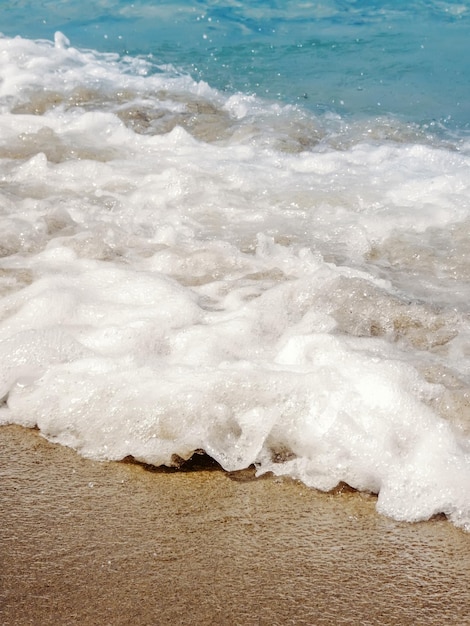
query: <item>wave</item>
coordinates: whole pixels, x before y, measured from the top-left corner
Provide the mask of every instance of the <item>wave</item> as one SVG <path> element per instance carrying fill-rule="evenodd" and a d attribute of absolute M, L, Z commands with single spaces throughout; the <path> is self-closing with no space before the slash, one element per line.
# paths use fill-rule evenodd
<path fill-rule="evenodd" d="M 155 66 L 150 60 L 74 49 L 61 33 L 53 42 L 0 38 L 0 183 L 0 350 L 0 422 L 37 426 L 43 435 L 96 459 L 134 458 L 147 463 L 172 465 L 202 449 L 229 471 L 255 465 L 258 473 L 286 474 L 326 491 L 341 482 L 378 494 L 378 509 L 388 516 L 413 521 L 444 513 L 458 526 L 470 528 L 470 419 L 468 396 L 469 319 L 468 314 L 469 153 L 467 143 L 385 116 L 352 121 L 329 112 L 319 117 L 297 106 L 269 102 L 243 93 L 223 93 L 168 66 Z"/>

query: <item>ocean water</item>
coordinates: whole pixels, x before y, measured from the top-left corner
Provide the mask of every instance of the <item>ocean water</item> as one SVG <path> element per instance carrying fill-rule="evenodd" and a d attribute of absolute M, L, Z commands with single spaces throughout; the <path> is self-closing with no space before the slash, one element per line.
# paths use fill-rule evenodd
<path fill-rule="evenodd" d="M 15 0 L 0 6 L 0 269 L 0 423 L 38 427 L 44 436 L 97 460 L 132 457 L 145 463 L 175 465 L 203 450 L 231 472 L 254 464 L 259 474 L 289 475 L 316 489 L 329 490 L 341 483 L 378 494 L 377 510 L 396 519 L 418 521 L 444 512 L 454 524 L 470 530 L 470 3 L 430 0 L 395 1 L 327 0 L 323 2 L 263 1 L 45 1 Z"/>

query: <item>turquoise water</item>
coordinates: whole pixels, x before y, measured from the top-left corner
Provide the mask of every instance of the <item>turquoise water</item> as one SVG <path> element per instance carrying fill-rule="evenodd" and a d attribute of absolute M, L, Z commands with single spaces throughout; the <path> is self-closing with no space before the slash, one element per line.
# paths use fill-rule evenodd
<path fill-rule="evenodd" d="M 33 2 L 29 0 L 3 2 L 0 11 L 0 31 L 9 36 L 52 39 L 55 31 L 62 31 L 75 46 L 130 55 L 149 55 L 158 64 L 169 64 L 218 89 L 251 93 L 286 102 L 297 102 L 315 112 L 332 111 L 345 116 L 391 114 L 404 120 L 468 131 L 470 120 L 470 2 L 466 0 L 456 2 L 429 0 L 396 1 L 336 0 L 309 2 L 270 0 L 252 2 L 179 0 L 175 2 L 104 0 L 57 1 Z"/>

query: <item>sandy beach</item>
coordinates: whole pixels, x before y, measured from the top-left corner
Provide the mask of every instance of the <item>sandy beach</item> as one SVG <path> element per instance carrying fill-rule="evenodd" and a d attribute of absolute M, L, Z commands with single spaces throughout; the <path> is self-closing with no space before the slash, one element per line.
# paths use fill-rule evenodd
<path fill-rule="evenodd" d="M 0 621 L 3 626 L 60 624 L 231 625 L 337 624 L 458 625 L 470 624 L 470 537 L 442 518 L 419 524 L 398 523 L 376 514 L 374 496 L 343 491 L 335 494 L 321 494 L 289 480 L 255 479 L 251 471 L 228 474 L 202 460 L 181 471 L 155 470 L 131 463 L 98 463 L 81 458 L 74 451 L 48 443 L 36 432 L 12 426 L 0 428 Z"/>

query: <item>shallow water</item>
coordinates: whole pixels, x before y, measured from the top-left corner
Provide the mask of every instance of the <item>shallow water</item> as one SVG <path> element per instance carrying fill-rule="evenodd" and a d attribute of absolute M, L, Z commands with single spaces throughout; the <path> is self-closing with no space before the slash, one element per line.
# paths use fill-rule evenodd
<path fill-rule="evenodd" d="M 378 510 L 397 519 L 420 520 L 442 512 L 463 528 L 470 524 L 469 261 L 470 188 L 467 99 L 460 97 L 469 70 L 459 54 L 469 11 L 466 3 L 415 3 L 416 40 L 440 36 L 440 44 L 453 61 L 452 72 L 442 70 L 445 54 L 429 57 L 424 65 L 407 55 L 412 71 L 403 72 L 405 46 L 385 50 L 382 60 L 398 69 L 372 63 L 366 46 L 354 60 L 374 77 L 367 90 L 349 86 L 351 56 L 342 49 L 340 66 L 329 48 L 324 61 L 328 77 L 299 70 L 318 61 L 314 45 L 303 67 L 291 37 L 305 43 L 307 36 L 347 38 L 358 30 L 379 45 L 385 26 L 409 23 L 411 7 L 381 3 L 313 3 L 296 14 L 295 5 L 260 4 L 261 12 L 234 5 L 159 5 L 151 18 L 152 3 L 130 5 L 107 2 L 76 13 L 74 4 L 60 3 L 44 20 L 27 21 L 26 3 L 3 7 L 5 36 L 0 41 L 0 279 L 0 421 L 39 427 L 44 435 L 95 459 L 135 458 L 152 464 L 176 464 L 203 449 L 229 471 L 255 465 L 259 473 L 287 474 L 325 491 L 342 481 L 358 489 L 379 493 Z M 266 89 L 275 68 L 269 44 L 288 69 L 277 77 L 283 88 Z M 338 106 L 333 94 L 340 83 L 348 94 L 361 94 Z M 432 97 L 441 72 L 449 83 L 440 85 L 444 100 Z M 62 27 L 52 41 L 36 40 L 52 27 Z M 209 56 L 214 47 L 230 57 L 232 65 Z M 417 95 L 417 77 L 425 83 L 423 100 L 409 100 Z M 384 108 L 380 93 L 386 83 L 390 98 Z M 260 79 L 252 51 L 260 49 Z M 120 42 L 119 33 L 139 43 Z M 406 28 L 398 38 L 413 39 Z M 213 41 L 203 38 L 208 27 Z"/>
<path fill-rule="evenodd" d="M 314 111 L 330 111 L 350 115 L 376 115 L 392 113 L 410 121 L 468 129 L 470 108 L 468 94 L 470 72 L 467 61 L 470 48 L 468 35 L 470 8 L 468 1 L 416 0 L 412 2 L 375 0 L 334 0 L 305 2 L 265 0 L 254 3 L 184 0 L 169 3 L 144 0 L 130 3 L 125 0 L 84 0 L 78 3 L 67 0 L 49 0 L 39 3 L 24 0 L 7 3 L 0 11 L 2 32 L 7 35 L 51 39 L 57 30 L 62 31 L 78 46 L 122 54 L 150 56 L 156 63 L 169 64 L 219 89 L 249 93 L 290 102 L 298 102 Z"/>

